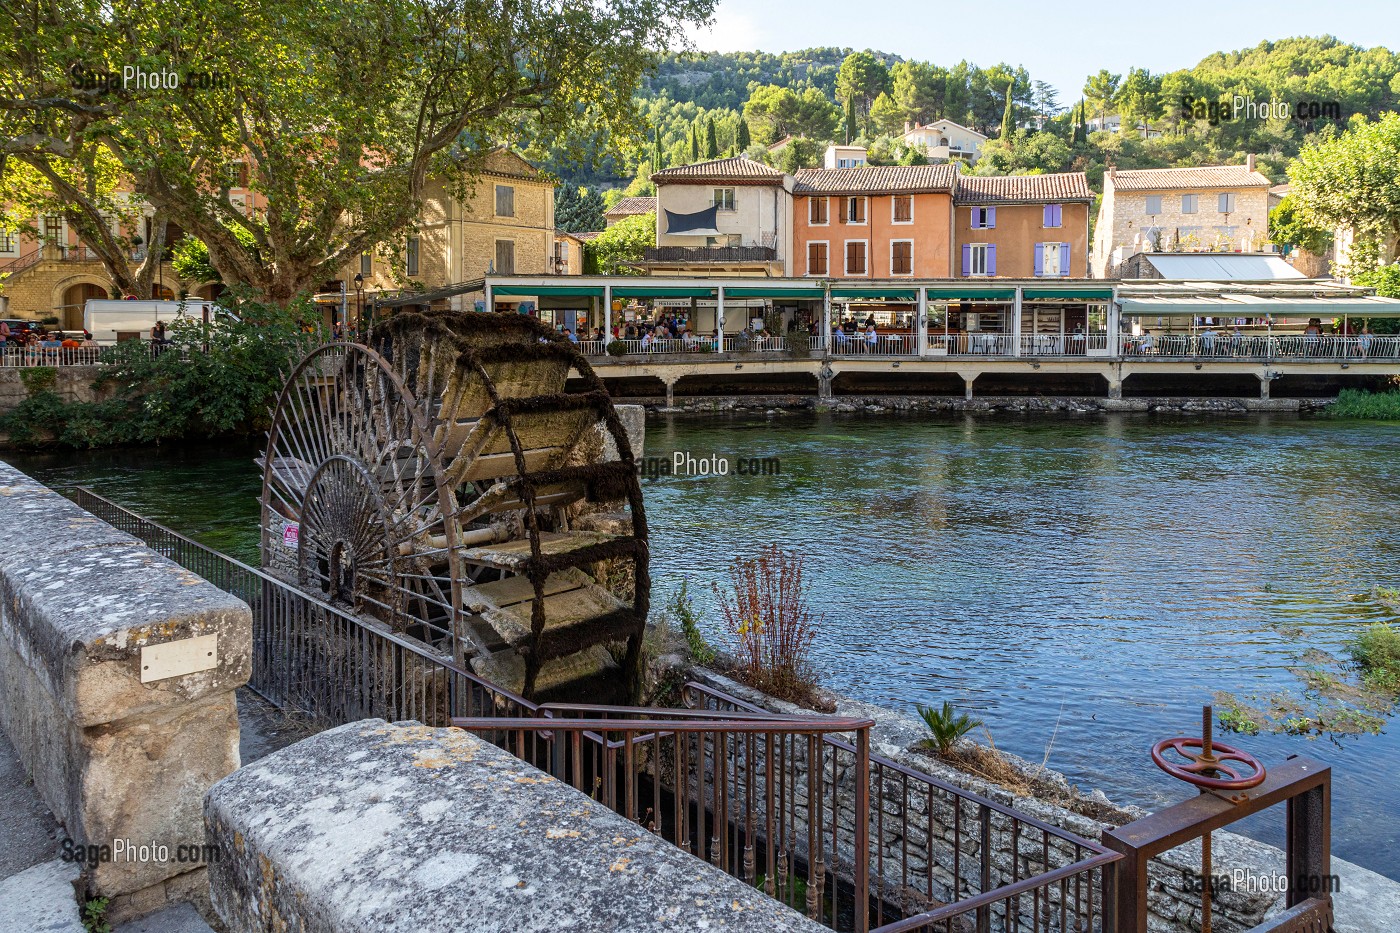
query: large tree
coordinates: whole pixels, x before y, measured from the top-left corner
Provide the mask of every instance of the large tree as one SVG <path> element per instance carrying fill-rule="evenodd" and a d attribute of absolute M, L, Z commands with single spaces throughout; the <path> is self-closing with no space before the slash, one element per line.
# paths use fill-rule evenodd
<path fill-rule="evenodd" d="M 867 130 L 870 107 L 878 96 L 891 88 L 889 71 L 883 62 L 869 51 L 850 53 L 842 63 L 838 73 L 836 91 L 838 99 L 845 101 L 854 101 L 858 115 L 865 123 Z"/>
<path fill-rule="evenodd" d="M 1116 103 L 1118 94 L 1122 79 L 1121 75 L 1112 73 L 1105 69 L 1100 69 L 1098 73 L 1089 78 L 1083 90 L 1085 97 L 1099 114 L 1102 128 L 1102 121 L 1108 110 L 1112 109 Z"/>
<path fill-rule="evenodd" d="M 101 0 L 14 0 L 0 9 L 0 172 L 33 171 L 54 187 L 68 214 L 93 221 L 83 238 L 102 255 L 117 279 L 129 246 L 108 222 L 106 194 L 89 183 L 90 166 L 107 161 L 140 201 L 207 244 L 210 260 L 226 280 L 248 283 L 280 304 L 317 287 L 357 255 L 410 234 L 430 178 L 442 178 L 465 194 L 485 152 L 494 145 L 537 136 L 566 137 L 581 122 L 627 136 L 639 126 L 632 93 L 657 51 L 681 40 L 686 24 L 707 21 L 715 0 L 614 0 L 599 4 L 521 4 L 511 0 L 337 0 L 325 4 L 295 0 L 163 0 L 159 3 L 114 5 Z M 245 164 L 248 183 L 267 203 L 265 214 L 252 218 L 230 199 L 235 163 Z M 182 75 L 185 87 L 144 90 L 122 86 L 123 67 Z M 211 87 L 191 86 L 194 71 L 217 76 Z M 252 234 L 247 248 L 234 231 Z"/>
<path fill-rule="evenodd" d="M 1400 253 L 1400 114 L 1390 111 L 1373 123 L 1360 118 L 1341 136 L 1325 132 L 1317 142 L 1304 147 L 1288 169 L 1291 187 L 1289 200 L 1297 220 L 1307 227 L 1322 230 L 1349 228 L 1356 236 L 1355 254 L 1362 259 L 1353 266 L 1393 262 Z M 1353 275 L 1363 269 L 1352 268 Z"/>

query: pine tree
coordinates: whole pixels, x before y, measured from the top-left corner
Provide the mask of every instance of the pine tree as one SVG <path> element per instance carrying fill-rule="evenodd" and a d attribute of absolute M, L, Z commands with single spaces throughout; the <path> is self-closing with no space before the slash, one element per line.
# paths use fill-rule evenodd
<path fill-rule="evenodd" d="M 737 130 L 737 148 L 740 153 L 747 151 L 751 144 L 751 140 L 750 131 L 746 120 L 741 117 Z"/>
<path fill-rule="evenodd" d="M 855 97 L 852 95 L 847 97 L 846 102 L 844 130 L 846 145 L 851 144 L 856 135 L 856 114 Z"/>
<path fill-rule="evenodd" d="M 1006 93 L 1006 101 L 1002 121 L 1000 139 L 1009 146 L 1012 141 L 1012 135 L 1015 130 L 1012 92 L 1014 82 L 1009 82 Z"/>
<path fill-rule="evenodd" d="M 717 130 L 713 117 L 708 117 L 706 121 L 705 136 L 705 153 L 706 159 L 712 160 L 719 158 L 719 148 L 717 138 Z"/>

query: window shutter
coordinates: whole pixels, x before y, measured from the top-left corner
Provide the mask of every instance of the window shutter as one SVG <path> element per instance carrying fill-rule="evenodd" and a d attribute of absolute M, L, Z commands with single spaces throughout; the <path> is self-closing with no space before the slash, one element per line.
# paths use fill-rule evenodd
<path fill-rule="evenodd" d="M 1060 274 L 1063 278 L 1071 276 L 1071 248 L 1069 243 L 1060 243 Z"/>
<path fill-rule="evenodd" d="M 1039 277 L 1044 274 L 1044 243 L 1036 243 L 1034 250 L 1034 276 Z"/>
<path fill-rule="evenodd" d="M 987 246 L 987 274 L 990 276 L 996 276 L 996 247 L 994 243 Z"/>
<path fill-rule="evenodd" d="M 1054 225 L 1057 227 L 1061 227 L 1063 222 L 1062 211 L 1063 206 L 1060 204 L 1052 205 L 1054 213 Z"/>
<path fill-rule="evenodd" d="M 961 269 L 961 275 L 965 277 L 970 276 L 971 260 L 971 244 L 965 244 L 962 246 Z"/>
<path fill-rule="evenodd" d="M 980 229 L 980 209 L 975 207 L 970 209 L 970 227 L 973 229 Z"/>
<path fill-rule="evenodd" d="M 1050 227 L 1054 226 L 1053 219 L 1053 205 L 1048 205 L 1048 204 L 1043 207 L 1043 214 L 1042 227 Z"/>
<path fill-rule="evenodd" d="M 986 227 L 990 229 L 996 227 L 996 207 L 987 208 L 987 220 Z"/>

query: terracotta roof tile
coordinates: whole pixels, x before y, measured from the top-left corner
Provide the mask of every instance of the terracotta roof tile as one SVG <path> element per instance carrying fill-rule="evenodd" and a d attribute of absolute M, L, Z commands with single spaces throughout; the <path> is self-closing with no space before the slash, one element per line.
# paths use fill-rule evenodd
<path fill-rule="evenodd" d="M 656 211 L 656 198 L 652 196 L 634 196 L 622 198 L 611 208 L 605 212 L 605 216 L 612 217 L 622 217 L 648 213 Z"/>
<path fill-rule="evenodd" d="M 799 195 L 827 194 L 850 195 L 901 193 L 952 192 L 957 180 L 957 169 L 953 164 L 943 164 L 908 166 L 867 166 L 844 169 L 810 169 L 797 172 L 794 194 Z"/>
<path fill-rule="evenodd" d="M 671 167 L 652 174 L 651 179 L 657 183 L 682 183 L 709 180 L 747 180 L 780 183 L 785 176 L 783 172 L 743 156 L 695 163 L 688 165 Z"/>
<path fill-rule="evenodd" d="M 971 203 L 982 204 L 1028 202 L 1092 201 L 1093 197 L 1084 172 L 1030 175 L 994 176 L 963 175 L 959 177 L 955 200 L 961 204 Z"/>
<path fill-rule="evenodd" d="M 1114 189 L 1122 191 L 1149 191 L 1200 188 L 1270 187 L 1272 183 L 1267 176 L 1243 166 L 1225 165 L 1168 169 L 1149 169 L 1114 171 L 1111 176 Z"/>

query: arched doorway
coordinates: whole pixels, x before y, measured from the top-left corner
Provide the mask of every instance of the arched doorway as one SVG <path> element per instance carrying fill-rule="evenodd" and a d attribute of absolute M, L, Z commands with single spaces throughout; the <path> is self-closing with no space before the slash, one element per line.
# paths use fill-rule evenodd
<path fill-rule="evenodd" d="M 63 290 L 60 302 L 54 310 L 55 315 L 59 318 L 59 326 L 65 330 L 81 330 L 84 326 L 84 306 L 89 299 L 104 299 L 109 297 L 108 287 L 92 282 L 82 282 L 68 286 Z"/>
<path fill-rule="evenodd" d="M 152 297 L 157 300 L 175 300 L 175 293 L 169 286 L 153 283 L 151 287 L 152 291 Z"/>
<path fill-rule="evenodd" d="M 222 282 L 203 283 L 194 290 L 193 295 L 198 298 L 212 301 L 218 299 L 227 288 Z"/>

